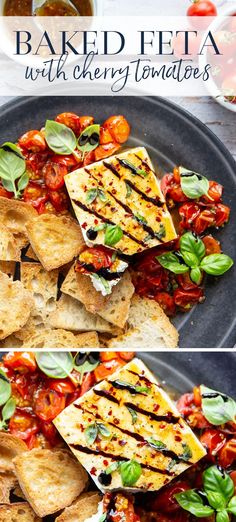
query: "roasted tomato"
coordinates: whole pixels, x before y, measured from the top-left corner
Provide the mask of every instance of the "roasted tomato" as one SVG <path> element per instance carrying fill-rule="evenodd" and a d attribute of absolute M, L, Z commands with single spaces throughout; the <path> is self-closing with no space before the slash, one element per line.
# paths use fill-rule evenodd
<path fill-rule="evenodd" d="M 117 152 L 120 148 L 120 145 L 112 142 L 113 143 L 108 143 L 103 145 L 99 145 L 95 150 L 95 161 L 99 161 L 100 160 L 111 156 Z"/>
<path fill-rule="evenodd" d="M 55 154 L 51 157 L 51 161 L 52 163 L 62 165 L 68 169 L 78 167 L 78 163 L 76 159 L 73 155 L 64 156 Z"/>
<path fill-rule="evenodd" d="M 170 174 L 165 174 L 161 180 L 160 186 L 161 188 L 161 190 L 165 198 L 169 193 L 170 189 L 173 182 L 173 174 L 169 173 Z"/>
<path fill-rule="evenodd" d="M 110 361 L 105 362 L 100 364 L 99 365 L 94 371 L 95 378 L 96 382 L 98 382 L 104 379 L 122 367 L 125 363 L 121 358 L 116 358 L 118 359 L 113 359 Z"/>
<path fill-rule="evenodd" d="M 58 115 L 55 119 L 56 122 L 63 124 L 72 129 L 76 136 L 80 136 L 79 135 L 81 131 L 80 117 L 74 113 L 66 112 Z"/>
<path fill-rule="evenodd" d="M 157 292 L 155 295 L 155 300 L 163 309 L 168 316 L 172 316 L 175 314 L 176 308 L 174 298 L 169 293 L 161 291 L 162 292 Z"/>
<path fill-rule="evenodd" d="M 196 233 L 196 234 L 201 235 L 206 229 L 210 227 L 215 226 L 215 208 L 210 208 L 212 209 L 206 209 L 200 212 L 200 213 L 194 222 L 193 228 Z"/>
<path fill-rule="evenodd" d="M 8 368 L 9 368 L 20 371 L 27 371 L 34 372 L 37 368 L 36 360 L 35 359 L 35 355 L 31 352 L 9 352 L 3 357 L 4 365 Z"/>
<path fill-rule="evenodd" d="M 84 375 L 80 389 L 80 396 L 84 395 L 87 391 L 91 389 L 95 382 L 95 378 L 93 373 L 91 372 L 88 373 Z"/>
<path fill-rule="evenodd" d="M 11 199 L 13 197 L 13 193 L 12 192 L 8 192 L 5 188 L 4 190 L 4 187 L 0 186 L 0 197 L 5 197 L 9 199 Z"/>
<path fill-rule="evenodd" d="M 52 446 L 55 446 L 60 440 L 59 435 L 57 430 L 52 422 L 41 422 L 40 427 L 41 430 L 43 434 L 48 441 Z"/>
<path fill-rule="evenodd" d="M 29 175 L 30 180 L 35 181 L 33 180 L 38 180 L 42 178 L 42 170 L 49 157 L 49 151 L 42 151 L 44 152 L 32 153 L 34 152 L 27 153 L 26 164 L 27 168 L 27 172 Z"/>
<path fill-rule="evenodd" d="M 91 164 L 95 162 L 95 150 L 92 150 L 92 151 L 85 153 L 83 160 L 83 166 L 86 166 Z"/>
<path fill-rule="evenodd" d="M 65 396 L 60 394 L 54 390 L 42 389 L 36 394 L 34 402 L 34 414 L 42 420 L 47 422 L 51 421 L 65 408 L 66 404 Z"/>
<path fill-rule="evenodd" d="M 220 227 L 225 224 L 229 221 L 230 212 L 230 208 L 225 205 L 218 203 L 215 208 L 216 209 L 215 216 L 215 225 L 216 227 Z"/>
<path fill-rule="evenodd" d="M 113 252 L 107 248 L 102 246 L 97 246 L 99 247 L 94 247 L 88 248 L 81 253 L 79 257 L 79 263 L 74 270 L 81 271 L 81 266 L 86 265 L 92 265 L 96 271 L 97 271 L 103 268 L 107 268 L 111 267 L 112 263 L 112 256 Z"/>
<path fill-rule="evenodd" d="M 46 187 L 53 191 L 54 191 L 58 190 L 64 186 L 64 178 L 65 176 L 68 172 L 67 167 L 61 164 L 57 164 L 50 162 L 49 162 L 43 167 L 42 174 L 43 174 Z"/>
<path fill-rule="evenodd" d="M 190 309 L 196 304 L 203 301 L 204 297 L 203 289 L 199 288 L 198 288 L 186 291 L 179 288 L 174 291 L 174 299 L 176 306 L 178 306 L 181 310 L 186 311 Z"/>
<path fill-rule="evenodd" d="M 181 218 L 180 226 L 184 229 L 189 229 L 193 226 L 192 225 L 201 212 L 201 210 L 198 204 L 191 202 L 187 202 L 179 208 L 179 214 Z"/>
<path fill-rule="evenodd" d="M 57 213 L 63 212 L 69 208 L 69 199 L 64 189 L 59 189 L 61 190 L 49 190 L 48 192 L 48 196 L 49 200 L 55 209 Z"/>
<path fill-rule="evenodd" d="M 114 140 L 110 132 L 109 128 L 104 128 L 106 127 L 101 126 L 100 131 L 100 141 L 99 139 L 100 145 L 104 145 L 110 143 L 112 143 Z"/>
<path fill-rule="evenodd" d="M 190 425 L 192 429 L 204 429 L 211 428 L 211 425 L 204 416 L 202 412 L 195 409 L 188 417 L 188 422 Z"/>
<path fill-rule="evenodd" d="M 23 197 L 24 201 L 31 204 L 36 210 L 38 210 L 41 204 L 44 203 L 48 200 L 47 190 L 45 187 L 35 183 L 31 182 L 29 182 L 29 183 L 25 190 L 24 189 Z"/>
<path fill-rule="evenodd" d="M 178 503 L 175 498 L 175 494 L 181 493 L 190 489 L 190 484 L 186 481 L 182 481 L 175 484 L 167 486 L 159 493 L 156 496 L 150 503 L 151 509 L 158 512 L 169 513 L 174 513 L 180 510 L 180 507 Z"/>
<path fill-rule="evenodd" d="M 116 353 L 118 356 L 119 357 L 123 360 L 127 362 L 131 361 L 135 356 L 135 352 L 123 352 L 117 353 L 116 351 Z"/>
<path fill-rule="evenodd" d="M 226 468 L 233 465 L 236 461 L 236 438 L 233 438 L 226 442 L 226 443 L 220 451 L 218 455 L 218 463 L 224 468 Z"/>
<path fill-rule="evenodd" d="M 218 183 L 214 181 L 210 181 L 209 184 L 209 189 L 207 195 L 201 197 L 201 200 L 206 202 L 217 203 L 221 201 L 223 190 L 223 186 Z"/>
<path fill-rule="evenodd" d="M 209 255 L 217 253 L 221 253 L 221 247 L 219 242 L 211 235 L 208 235 L 204 237 L 203 236 L 202 240 L 204 243 L 206 250 L 206 255 Z"/>
<path fill-rule="evenodd" d="M 40 424 L 38 420 L 33 413 L 29 412 L 22 408 L 17 408 L 14 414 L 11 418 L 9 424 L 9 429 L 12 434 L 21 439 L 26 441 L 31 435 L 38 433 L 40 430 Z"/>
<path fill-rule="evenodd" d="M 48 384 L 48 388 L 51 390 L 53 390 L 61 394 L 67 394 L 74 393 L 74 392 L 76 388 L 75 386 L 69 378 L 60 380 L 55 379 L 51 379 Z"/>
<path fill-rule="evenodd" d="M 226 440 L 226 436 L 221 432 L 219 430 L 215 429 L 211 428 L 213 429 L 208 429 L 204 431 L 200 437 L 200 441 L 205 448 L 206 448 L 208 455 L 209 459 L 214 461 L 215 459 L 216 454 L 222 449 L 225 444 Z"/>
<path fill-rule="evenodd" d="M 47 149 L 47 145 L 43 135 L 40 131 L 34 130 L 33 130 L 26 132 L 19 140 L 19 144 L 22 149 L 28 151 L 34 152 L 36 153 L 44 151 Z"/>
<path fill-rule="evenodd" d="M 194 402 L 194 397 L 193 393 L 187 393 L 183 395 L 182 395 L 178 401 L 177 403 L 177 407 L 182 416 L 188 416 L 193 412 Z"/>
<path fill-rule="evenodd" d="M 119 116 L 112 116 L 107 119 L 104 123 L 103 126 L 104 128 L 108 128 L 110 133 L 112 136 L 114 142 L 121 144 L 127 141 L 128 138 L 130 134 L 130 126 L 126 119 L 121 115 L 117 115 Z"/>
<path fill-rule="evenodd" d="M 93 125 L 94 123 L 94 118 L 91 116 L 81 116 L 80 119 L 80 132 L 84 132 L 82 131 L 89 126 Z"/>
<path fill-rule="evenodd" d="M 198 285 L 197 285 L 192 281 L 188 272 L 185 272 L 187 273 L 177 275 L 176 278 L 177 281 L 179 285 L 182 289 L 187 291 L 192 290 L 198 288 Z"/>

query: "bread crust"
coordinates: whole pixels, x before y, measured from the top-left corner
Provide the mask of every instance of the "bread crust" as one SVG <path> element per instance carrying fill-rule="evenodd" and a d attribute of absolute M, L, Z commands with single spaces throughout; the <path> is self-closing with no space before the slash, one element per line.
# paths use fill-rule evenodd
<path fill-rule="evenodd" d="M 0 340 L 4 339 L 13 333 L 21 329 L 26 323 L 34 306 L 34 303 L 30 292 L 26 291 L 20 281 L 13 282 L 6 274 L 0 273 Z"/>

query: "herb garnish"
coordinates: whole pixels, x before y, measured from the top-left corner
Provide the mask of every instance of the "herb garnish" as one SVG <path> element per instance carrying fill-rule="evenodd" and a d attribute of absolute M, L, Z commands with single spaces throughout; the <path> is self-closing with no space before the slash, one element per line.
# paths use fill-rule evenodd
<path fill-rule="evenodd" d="M 209 186 L 209 182 L 207 178 L 195 172 L 186 169 L 180 166 L 179 170 L 181 187 L 183 192 L 188 198 L 193 199 L 197 199 L 204 195 L 208 194 Z"/>
<path fill-rule="evenodd" d="M 28 184 L 29 180 L 29 177 L 26 171 L 26 164 L 25 159 L 20 150 L 15 144 L 10 142 L 6 142 L 1 146 L 0 151 L 0 178 L 3 186 L 8 192 L 13 192 L 15 198 L 19 198 L 22 192 Z"/>
<path fill-rule="evenodd" d="M 93 124 L 93 125 L 86 127 L 82 133 L 80 135 L 78 141 L 78 149 L 84 154 L 93 150 L 98 147 L 99 143 L 100 135 L 100 125 L 98 124 Z"/>
<path fill-rule="evenodd" d="M 202 408 L 204 416 L 210 423 L 217 426 L 225 423 L 230 421 L 235 422 L 236 420 L 236 402 L 231 398 L 226 395 L 211 389 L 201 384 L 200 389 L 202 397 Z"/>
<path fill-rule="evenodd" d="M 113 246 L 119 242 L 122 238 L 123 236 L 123 232 L 120 226 L 118 225 L 107 225 L 105 231 L 105 245 L 109 246 Z"/>
<path fill-rule="evenodd" d="M 138 416 L 136 411 L 131 408 L 132 407 L 127 407 L 128 410 L 132 418 L 132 424 L 134 425 L 137 421 Z"/>
<path fill-rule="evenodd" d="M 11 397 L 12 390 L 10 382 L 7 377 L 5 373 L 1 368 L 0 371 L 0 406 L 3 406 L 2 411 L 2 418 L 0 421 L 0 430 L 4 430 L 7 429 L 7 421 L 11 418 L 15 411 L 16 406 L 16 402 L 14 398 Z"/>
<path fill-rule="evenodd" d="M 100 435 L 104 438 L 108 438 L 112 435 L 111 434 L 107 427 L 102 423 L 94 422 L 87 427 L 85 431 L 85 437 L 88 444 L 91 445 L 94 443 L 98 436 L 99 435 Z"/>
<path fill-rule="evenodd" d="M 192 452 L 189 446 L 185 443 L 182 444 L 183 450 L 182 456 L 181 454 L 180 457 L 181 459 L 186 461 L 188 462 L 192 457 Z"/>
<path fill-rule="evenodd" d="M 156 450 L 159 451 L 166 449 L 166 444 L 161 441 L 157 440 L 152 437 L 150 437 L 147 441 L 149 445 L 150 446 Z"/>
<path fill-rule="evenodd" d="M 104 473 L 109 474 L 117 470 L 118 470 L 121 476 L 123 486 L 128 487 L 130 487 L 136 484 L 142 473 L 142 470 L 141 465 L 135 460 L 133 459 L 126 462 L 122 461 L 115 462 L 110 465 L 106 470 Z"/>
<path fill-rule="evenodd" d="M 133 163 L 128 160 L 119 159 L 120 163 L 123 167 L 128 168 L 131 170 L 132 174 L 142 176 L 142 177 L 146 177 L 148 174 L 144 169 L 140 169 L 140 168 L 135 166 Z"/>
<path fill-rule="evenodd" d="M 144 393 L 149 394 L 151 390 L 148 387 L 136 385 L 131 384 L 125 381 L 117 380 L 113 381 L 110 381 L 113 387 L 117 388 L 118 389 L 127 389 L 131 394 L 134 393 Z"/>
<path fill-rule="evenodd" d="M 88 190 L 86 196 L 86 202 L 89 204 L 93 203 L 97 198 L 101 201 L 104 202 L 108 201 L 107 200 L 106 196 L 103 190 L 99 189 L 100 188 L 97 188 Z"/>
<path fill-rule="evenodd" d="M 58 379 L 62 379 L 68 377 L 71 373 L 74 367 L 74 361 L 72 356 L 70 352 L 40 352 L 36 354 L 36 360 L 40 370 L 48 376 L 52 378 Z"/>

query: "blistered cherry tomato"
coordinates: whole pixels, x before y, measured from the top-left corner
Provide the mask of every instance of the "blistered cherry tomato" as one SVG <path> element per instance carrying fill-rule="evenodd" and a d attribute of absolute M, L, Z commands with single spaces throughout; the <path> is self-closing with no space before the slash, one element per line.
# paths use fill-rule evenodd
<path fill-rule="evenodd" d="M 223 186 L 218 183 L 214 181 L 210 181 L 209 184 L 209 188 L 208 192 L 206 196 L 202 196 L 201 199 L 203 201 L 215 203 L 217 203 L 221 201 L 223 190 Z"/>
<path fill-rule="evenodd" d="M 182 228 L 186 229 L 190 229 L 192 225 L 192 224 L 199 215 L 201 211 L 200 207 L 195 203 L 191 202 L 187 202 L 179 208 L 179 214 L 181 218 L 181 222 L 180 224 Z"/>
<path fill-rule="evenodd" d="M 201 407 L 202 403 L 202 399 L 201 390 L 199 386 L 195 386 L 193 389 L 194 401 L 195 406 L 200 407 Z"/>
<path fill-rule="evenodd" d="M 54 446 L 58 443 L 60 439 L 59 438 L 58 432 L 53 423 L 51 422 L 41 422 L 40 427 L 42 432 L 45 437 L 49 442 L 52 446 Z"/>
<path fill-rule="evenodd" d="M 192 413 L 194 405 L 193 403 L 194 401 L 194 397 L 193 393 L 185 393 L 187 394 L 183 394 L 177 402 L 177 407 L 179 412 L 184 416 L 188 416 Z"/>
<path fill-rule="evenodd" d="M 46 151 L 45 152 L 41 152 L 35 153 L 31 152 L 27 154 L 26 164 L 27 166 L 27 171 L 29 175 L 30 179 L 32 181 L 40 179 L 42 176 L 42 170 L 49 157 L 49 153 L 50 152 Z"/>
<path fill-rule="evenodd" d="M 94 371 L 95 379 L 97 383 L 113 373 L 124 365 L 124 360 L 123 362 L 121 358 L 117 359 L 114 359 L 110 361 L 99 364 L 99 365 Z"/>
<path fill-rule="evenodd" d="M 31 352 L 9 352 L 3 357 L 4 365 L 8 368 L 10 368 L 16 370 L 26 370 L 32 372 L 34 372 L 37 368 L 36 360 L 35 359 L 35 355 Z"/>
<path fill-rule="evenodd" d="M 98 161 L 105 158 L 109 157 L 114 154 L 120 149 L 120 145 L 116 143 L 106 143 L 108 144 L 100 145 L 95 149 L 95 161 Z"/>
<path fill-rule="evenodd" d="M 37 210 L 41 203 L 45 203 L 48 200 L 47 191 L 45 187 L 35 183 L 31 182 L 30 181 L 27 187 L 26 187 L 24 191 L 23 196 L 24 201 L 31 204 Z"/>
<path fill-rule="evenodd" d="M 174 299 L 176 306 L 180 307 L 182 311 L 187 311 L 190 309 L 196 304 L 202 301 L 203 299 L 204 294 L 202 289 L 198 288 L 186 291 L 179 288 L 174 291 Z"/>
<path fill-rule="evenodd" d="M 52 420 L 64 409 L 66 404 L 65 400 L 65 396 L 62 395 L 53 390 L 41 389 L 36 395 L 34 403 L 34 414 L 42 420 L 47 422 Z"/>
<path fill-rule="evenodd" d="M 180 287 L 184 290 L 188 291 L 194 289 L 195 289 L 199 286 L 192 281 L 188 272 L 185 272 L 187 273 L 177 275 L 176 278 L 177 281 Z"/>
<path fill-rule="evenodd" d="M 68 197 L 66 193 L 63 189 L 61 189 L 56 191 L 50 190 L 48 192 L 48 196 L 49 200 L 55 209 L 58 213 L 62 212 L 68 209 L 69 205 L 69 201 Z"/>
<path fill-rule="evenodd" d="M 202 239 L 202 240 L 204 243 L 206 250 L 206 255 L 216 254 L 217 253 L 221 253 L 221 247 L 219 242 L 211 235 L 208 235 L 203 238 Z"/>
<path fill-rule="evenodd" d="M 83 161 L 83 166 L 86 166 L 91 164 L 95 162 L 95 150 L 85 153 Z"/>
<path fill-rule="evenodd" d="M 69 169 L 70 168 L 77 167 L 78 165 L 77 161 L 73 155 L 66 155 L 68 156 L 56 155 L 56 154 L 51 157 L 51 162 L 55 164 L 63 165 Z"/>
<path fill-rule="evenodd" d="M 188 198 L 184 193 L 182 190 L 181 186 L 177 184 L 174 184 L 174 185 L 170 187 L 170 189 L 168 193 L 169 196 L 173 201 L 177 203 L 181 203 L 187 201 L 188 199 Z"/>
<path fill-rule="evenodd" d="M 109 128 L 104 128 L 106 127 L 102 126 L 100 128 L 100 137 L 99 141 L 101 145 L 102 145 L 113 142 L 114 140 L 109 130 Z"/>
<path fill-rule="evenodd" d="M 174 180 L 173 175 L 174 174 L 165 174 L 161 180 L 161 182 L 160 184 L 161 190 L 164 196 L 166 197 L 170 190 L 171 186 L 172 185 Z"/>
<path fill-rule="evenodd" d="M 82 396 L 88 391 L 89 391 L 94 384 L 95 382 L 95 377 L 93 372 L 90 372 L 84 375 L 80 389 L 80 396 Z"/>
<path fill-rule="evenodd" d="M 43 135 L 40 131 L 34 130 L 33 130 L 26 132 L 19 140 L 19 144 L 22 149 L 26 149 L 27 151 L 31 151 L 36 153 L 39 152 L 44 151 L 47 149 L 47 145 Z"/>
<path fill-rule="evenodd" d="M 80 132 L 81 132 L 80 117 L 74 113 L 69 112 L 65 112 L 58 115 L 57 116 L 55 119 L 55 121 L 61 124 L 63 124 L 72 129 L 76 136 L 79 136 Z"/>
<path fill-rule="evenodd" d="M 175 497 L 176 494 L 181 493 L 190 489 L 190 484 L 186 481 L 182 481 L 172 485 L 166 487 L 159 493 L 157 493 L 156 498 L 150 502 L 150 506 L 152 510 L 159 512 L 168 513 L 174 513 L 180 510 L 180 507 Z"/>
<path fill-rule="evenodd" d="M 0 186 L 0 197 L 4 197 L 10 199 L 12 198 L 14 194 L 12 192 L 8 192 L 5 188 L 4 190 L 4 187 Z"/>
<path fill-rule="evenodd" d="M 200 437 L 200 441 L 202 444 L 206 449 L 208 453 L 208 455 L 214 462 L 214 458 L 218 452 L 224 445 L 226 441 L 226 437 L 223 433 L 216 429 L 208 429 L 204 431 Z"/>
<path fill-rule="evenodd" d="M 216 209 L 215 216 L 215 226 L 218 227 L 219 227 L 225 224 L 229 221 L 230 212 L 230 208 L 228 206 L 218 203 L 215 208 Z"/>
<path fill-rule="evenodd" d="M 168 316 L 173 316 L 175 312 L 176 309 L 174 299 L 169 293 L 161 291 L 162 292 L 157 292 L 155 295 L 155 300 L 162 308 Z"/>
<path fill-rule="evenodd" d="M 107 248 L 103 246 L 96 246 L 98 247 L 94 247 L 88 248 L 81 253 L 80 258 L 80 262 L 76 267 L 75 271 L 81 271 L 80 267 L 81 267 L 80 263 L 88 265 L 93 265 L 96 271 L 97 271 L 103 268 L 109 268 L 112 264 L 112 251 Z"/>
<path fill-rule="evenodd" d="M 122 115 L 118 115 L 116 116 L 112 116 L 107 119 L 104 123 L 103 126 L 104 128 L 108 128 L 113 138 L 113 140 L 117 143 L 122 144 L 126 142 L 130 134 L 130 126 L 126 119 Z"/>
<path fill-rule="evenodd" d="M 74 392 L 75 390 L 75 386 L 69 378 L 65 379 L 59 380 L 54 379 L 50 380 L 48 384 L 49 389 L 53 390 L 62 394 L 69 394 Z"/>
<path fill-rule="evenodd" d="M 226 468 L 233 465 L 236 461 L 236 438 L 233 438 L 226 442 L 226 443 L 222 449 L 220 451 L 218 455 L 218 462 L 221 467 Z"/>
<path fill-rule="evenodd" d="M 196 233 L 196 234 L 201 235 L 206 229 L 210 227 L 215 226 L 215 212 L 214 208 L 212 209 L 206 209 L 200 212 L 200 213 L 194 222 L 193 227 L 193 228 Z"/>
<path fill-rule="evenodd" d="M 63 165 L 59 164 L 55 164 L 51 162 L 48 162 L 44 167 L 42 171 L 43 174 L 46 187 L 53 191 L 58 190 L 63 187 L 64 183 L 64 178 L 65 176 L 68 172 L 67 168 Z"/>
<path fill-rule="evenodd" d="M 81 116 L 80 119 L 80 132 L 82 132 L 89 126 L 93 125 L 94 123 L 94 118 L 91 116 Z"/>
<path fill-rule="evenodd" d="M 28 412 L 22 408 L 17 408 L 14 414 L 11 418 L 9 424 L 9 429 L 10 433 L 23 440 L 27 440 L 30 436 L 40 431 L 40 425 L 38 419 L 32 414 Z"/>
<path fill-rule="evenodd" d="M 119 355 L 119 357 L 123 360 L 127 362 L 131 361 L 135 356 L 135 352 L 120 352 Z"/>
<path fill-rule="evenodd" d="M 190 425 L 193 429 L 200 429 L 200 430 L 204 429 L 211 428 L 211 425 L 204 416 L 202 412 L 197 410 L 194 410 L 188 417 L 188 421 Z"/>

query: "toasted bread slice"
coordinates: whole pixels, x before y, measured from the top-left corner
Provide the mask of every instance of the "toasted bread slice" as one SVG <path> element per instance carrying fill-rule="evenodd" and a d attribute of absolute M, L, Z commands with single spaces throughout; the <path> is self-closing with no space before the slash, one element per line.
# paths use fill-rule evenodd
<path fill-rule="evenodd" d="M 30 292 L 26 291 L 20 281 L 13 282 L 6 274 L 0 273 L 0 340 L 5 338 L 22 328 L 26 323 L 30 316 L 30 312 L 34 305 Z"/>
<path fill-rule="evenodd" d="M 15 273 L 16 265 L 17 264 L 13 261 L 0 261 L 0 272 L 2 272 L 8 275 L 8 276 L 13 278 Z"/>
<path fill-rule="evenodd" d="M 20 455 L 28 450 L 28 448 L 24 441 L 13 435 L 9 433 L 0 432 L 0 473 L 5 472 L 10 472 L 14 471 L 13 459 L 17 456 Z"/>
<path fill-rule="evenodd" d="M 127 270 L 122 277 L 119 283 L 114 287 L 110 299 L 106 303 L 103 309 L 98 312 L 101 317 L 107 321 L 121 328 L 124 328 L 129 314 L 131 299 L 134 293 L 134 287 L 131 280 L 131 276 Z"/>
<path fill-rule="evenodd" d="M 20 261 L 21 255 L 21 249 L 17 246 L 15 242 L 14 237 L 10 230 L 0 221 L 0 261 Z"/>
<path fill-rule="evenodd" d="M 1 341 L 0 342 L 0 347 L 6 349 L 12 349 L 21 348 L 23 343 L 20 339 L 13 334 L 12 334 Z"/>
<path fill-rule="evenodd" d="M 56 308 L 56 303 L 58 288 L 58 270 L 46 271 L 40 263 L 23 262 L 20 269 L 21 273 L 21 281 L 23 284 L 25 289 L 31 292 L 34 299 L 36 315 L 37 314 L 41 315 L 44 319 Z M 32 315 L 35 315 L 34 311 Z"/>
<path fill-rule="evenodd" d="M 164 312 L 162 308 L 153 300 L 142 298 L 136 295 L 132 298 L 128 322 L 129 328 L 126 334 L 122 335 L 110 340 L 108 343 L 108 348 L 128 348 L 135 350 L 143 346 L 148 350 L 176 348 L 178 344 L 178 332 Z"/>
<path fill-rule="evenodd" d="M 9 230 L 14 234 L 25 233 L 26 229 L 25 227 L 27 222 L 31 220 L 38 215 L 36 210 L 30 204 L 14 199 L 8 199 L 4 197 L 0 197 L 0 219 Z"/>
<path fill-rule="evenodd" d="M 16 476 L 12 473 L 8 472 L 6 473 L 0 473 L 0 504 L 9 503 L 10 501 L 10 493 L 13 488 L 17 485 L 17 481 Z"/>
<path fill-rule="evenodd" d="M 65 330 L 57 329 L 42 329 L 28 336 L 23 343 L 22 348 L 28 348 L 32 349 L 41 348 L 69 348 L 73 349 L 84 348 L 90 348 L 99 347 L 99 341 L 97 332 L 89 332 L 77 335 L 75 335 L 71 332 Z"/>
<path fill-rule="evenodd" d="M 35 514 L 31 508 L 28 503 L 22 502 L 23 503 L 18 503 L 0 506 L 0 522 L 41 522 L 41 518 L 40 518 Z"/>
<path fill-rule="evenodd" d="M 67 275 L 63 283 L 61 288 L 62 292 L 80 301 L 90 313 L 99 313 L 99 311 L 103 309 L 109 297 L 103 295 L 95 289 L 90 278 L 84 274 L 75 271 L 74 266 L 72 266 Z"/>
<path fill-rule="evenodd" d="M 75 299 L 63 293 L 58 302 L 56 311 L 52 313 L 49 317 L 49 322 L 51 327 L 80 332 L 92 331 L 103 332 L 113 332 L 115 327 L 97 315 L 92 314 L 86 310 L 82 303 Z"/>
<path fill-rule="evenodd" d="M 98 506 L 101 498 L 97 492 L 88 492 L 82 494 L 70 507 L 66 508 L 60 516 L 56 518 L 56 522 L 85 522 L 91 517 L 96 514 L 98 510 Z"/>
<path fill-rule="evenodd" d="M 85 244 L 80 227 L 74 219 L 64 216 L 58 216 L 51 214 L 44 214 L 35 218 L 27 224 L 27 230 L 29 239 L 32 247 L 36 255 L 46 270 L 50 271 L 63 265 L 69 262 L 81 252 Z"/>
<path fill-rule="evenodd" d="M 30 244 L 26 252 L 25 256 L 30 259 L 36 261 L 38 261 L 38 259 L 36 255 L 33 250 L 31 245 Z"/>
<path fill-rule="evenodd" d="M 73 457 L 69 452 L 60 450 L 34 449 L 14 459 L 15 471 L 21 488 L 27 500 L 37 515 L 43 517 L 56 512 L 70 505 L 82 492 L 86 488 L 88 481 L 88 476 L 84 469 Z"/>

